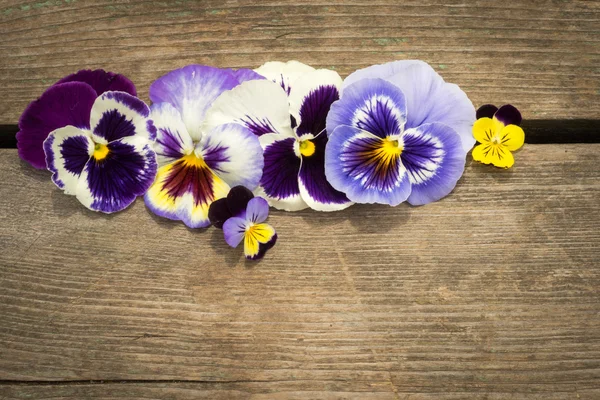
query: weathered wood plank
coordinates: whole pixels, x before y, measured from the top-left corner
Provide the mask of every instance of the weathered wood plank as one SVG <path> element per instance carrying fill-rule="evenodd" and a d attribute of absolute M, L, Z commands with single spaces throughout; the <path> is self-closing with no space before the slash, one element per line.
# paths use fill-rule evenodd
<path fill-rule="evenodd" d="M 510 102 L 522 109 L 527 119 L 597 118 L 600 112 L 600 1 L 554 1 L 550 0 L 498 2 L 493 0 L 461 1 L 413 0 L 343 1 L 339 0 L 269 1 L 240 0 L 170 1 L 90 1 L 53 0 L 38 2 L 3 0 L 0 4 L 0 78 L 0 124 L 15 124 L 25 106 L 56 80 L 81 68 L 104 68 L 124 73 L 135 81 L 142 97 L 146 99 L 149 83 L 169 70 L 191 63 L 202 63 L 224 67 L 255 67 L 266 61 L 296 59 L 317 66 L 335 68 L 344 76 L 357 68 L 398 59 L 422 59 L 431 63 L 448 80 L 460 84 L 476 104 Z"/>
<path fill-rule="evenodd" d="M 423 207 L 354 206 L 339 213 L 273 212 L 270 221 L 278 231 L 280 241 L 261 263 L 244 262 L 240 253 L 226 247 L 218 230 L 191 231 L 180 224 L 151 216 L 140 201 L 123 213 L 107 217 L 90 212 L 52 186 L 47 174 L 20 163 L 14 150 L 0 150 L 0 385 L 0 393 L 9 398 L 109 398 L 139 398 L 333 398 L 368 399 L 409 398 L 515 398 L 592 398 L 600 396 L 600 190 L 599 145 L 529 145 L 517 154 L 517 165 L 510 171 L 471 163 L 454 193 L 440 202 Z M 78 385 L 90 380 L 110 381 L 110 385 Z M 29 386 L 16 385 L 13 381 L 31 381 Z"/>

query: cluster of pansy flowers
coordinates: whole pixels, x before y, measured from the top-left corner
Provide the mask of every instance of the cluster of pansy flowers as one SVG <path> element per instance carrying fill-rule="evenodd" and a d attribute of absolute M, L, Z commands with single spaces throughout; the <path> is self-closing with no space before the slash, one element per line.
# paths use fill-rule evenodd
<path fill-rule="evenodd" d="M 357 203 L 424 205 L 449 195 L 463 173 L 467 154 L 479 141 L 472 154 L 474 160 L 508 169 L 515 162 L 511 152 L 523 146 L 524 138 L 519 111 L 512 106 L 482 106 L 477 112 L 465 93 L 457 85 L 448 83 L 423 61 L 397 61 L 358 70 L 343 80 L 335 71 L 314 68 L 296 61 L 267 63 L 255 70 L 231 70 L 193 64 L 170 72 L 150 84 L 151 107 L 136 97 L 135 85 L 124 76 L 101 70 L 84 70 L 61 79 L 27 107 L 19 121 L 18 146 L 20 157 L 35 167 L 51 170 L 53 183 L 92 210 L 107 213 L 122 211 L 142 194 L 149 210 L 162 217 L 181 221 L 190 228 L 214 226 L 223 230 L 226 243 L 235 248 L 243 241 L 246 258 L 260 259 L 278 238 L 274 229 L 265 223 L 270 206 L 291 212 L 308 208 L 320 211 L 338 211 Z"/>

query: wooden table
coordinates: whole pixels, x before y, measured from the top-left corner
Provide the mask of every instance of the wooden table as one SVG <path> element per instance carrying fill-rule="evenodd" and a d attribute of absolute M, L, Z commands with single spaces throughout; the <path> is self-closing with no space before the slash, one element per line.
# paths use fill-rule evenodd
<path fill-rule="evenodd" d="M 0 399 L 543 399 L 600 399 L 600 143 L 600 1 L 393 1 L 113 1 L 52 0 L 40 2 L 0 0 L 0 132 L 6 144 L 13 140 L 17 119 L 26 105 L 58 78 L 87 66 L 125 73 L 134 80 L 146 101 L 149 83 L 167 71 L 194 62 L 226 67 L 255 67 L 268 60 L 296 59 L 315 66 L 334 68 L 344 77 L 356 68 L 397 59 L 418 58 L 430 62 L 447 80 L 460 84 L 476 105 L 513 103 L 523 111 L 528 144 L 517 155 L 514 169 L 502 170 L 470 162 L 454 193 L 442 201 L 422 207 L 354 206 L 340 213 L 273 212 L 270 220 L 279 233 L 279 242 L 261 263 L 244 262 L 239 251 L 229 250 L 217 229 L 193 230 L 149 214 L 141 200 L 125 212 L 108 216 L 87 211 L 72 197 L 63 195 L 49 180 L 49 174 L 20 162 L 14 149 L 0 150 Z"/>

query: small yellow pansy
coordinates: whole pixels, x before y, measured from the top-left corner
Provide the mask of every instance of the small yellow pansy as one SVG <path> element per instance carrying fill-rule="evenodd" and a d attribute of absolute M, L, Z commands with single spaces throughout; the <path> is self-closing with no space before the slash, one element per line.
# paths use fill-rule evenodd
<path fill-rule="evenodd" d="M 511 152 L 515 151 L 522 147 L 524 143 L 524 132 L 522 128 L 517 125 L 521 123 L 521 116 L 517 109 L 510 105 L 506 105 L 498 109 L 493 106 L 486 105 L 480 108 L 477 113 L 478 118 L 473 127 L 473 134 L 475 138 L 480 144 L 473 149 L 472 155 L 474 160 L 486 164 L 491 164 L 497 167 L 506 168 L 512 167 L 514 163 L 514 158 Z"/>

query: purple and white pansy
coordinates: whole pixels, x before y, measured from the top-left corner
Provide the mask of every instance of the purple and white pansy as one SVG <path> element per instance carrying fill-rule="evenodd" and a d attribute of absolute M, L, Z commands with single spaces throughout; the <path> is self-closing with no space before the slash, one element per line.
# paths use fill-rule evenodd
<path fill-rule="evenodd" d="M 256 194 L 267 199 L 270 205 L 282 210 L 295 211 L 310 207 L 316 210 L 327 211 L 341 210 L 353 204 L 345 194 L 333 188 L 325 177 L 325 150 L 328 140 L 325 123 L 330 107 L 339 97 L 342 80 L 336 72 L 322 69 L 317 70 L 296 61 L 287 63 L 270 62 L 255 70 L 268 79 L 248 81 L 221 95 L 214 103 L 208 113 L 203 126 L 206 131 L 221 125 L 231 123 L 240 124 L 255 134 L 259 139 L 264 152 L 264 168 Z"/>
<path fill-rule="evenodd" d="M 159 168 L 155 182 L 145 196 L 145 203 L 151 211 L 160 216 L 175 220 L 182 220 L 189 228 L 209 227 L 208 210 L 212 202 L 226 196 L 231 186 L 242 185 L 252 189 L 256 187 L 262 174 L 263 162 L 262 150 L 256 136 L 247 128 L 238 124 L 221 124 L 203 130 L 203 122 L 211 105 L 220 95 L 247 80 L 265 79 L 251 70 L 229 70 L 197 65 L 191 65 L 172 71 L 155 81 L 150 87 L 150 98 L 153 102 L 151 115 L 157 127 L 157 137 L 154 148 L 158 156 Z"/>
<path fill-rule="evenodd" d="M 474 144 L 471 128 L 475 120 L 475 109 L 465 93 L 455 85 L 447 83 L 426 63 L 419 61 L 398 61 L 392 63 L 370 67 L 353 73 L 345 80 L 341 100 L 333 104 L 327 119 L 327 128 L 329 139 L 325 157 L 326 176 L 333 187 L 347 194 L 348 198 L 358 203 L 378 203 L 394 205 L 407 201 L 413 205 L 421 205 L 438 200 L 450 193 L 463 173 L 467 153 Z"/>
<path fill-rule="evenodd" d="M 83 115 L 89 115 L 89 120 L 82 126 L 70 125 L 56 129 L 50 133 L 43 143 L 47 168 L 52 172 L 52 181 L 67 194 L 75 195 L 80 202 L 91 210 L 110 213 L 122 210 L 131 204 L 137 196 L 144 195 L 154 180 L 157 169 L 156 155 L 152 148 L 151 142 L 155 139 L 156 130 L 151 120 L 149 107 L 142 101 L 128 93 L 117 91 L 107 91 L 95 99 L 89 112 L 82 111 Z"/>
<path fill-rule="evenodd" d="M 136 89 L 133 83 L 123 75 L 108 72 L 101 70 L 83 70 L 65 77 L 54 84 L 43 93 L 40 98 L 29 104 L 19 119 L 19 131 L 17 135 L 17 145 L 19 156 L 36 168 L 43 169 L 47 168 L 43 145 L 44 141 L 52 131 L 69 125 L 84 129 L 89 129 L 90 113 L 97 97 L 108 91 L 122 91 L 136 97 Z"/>

